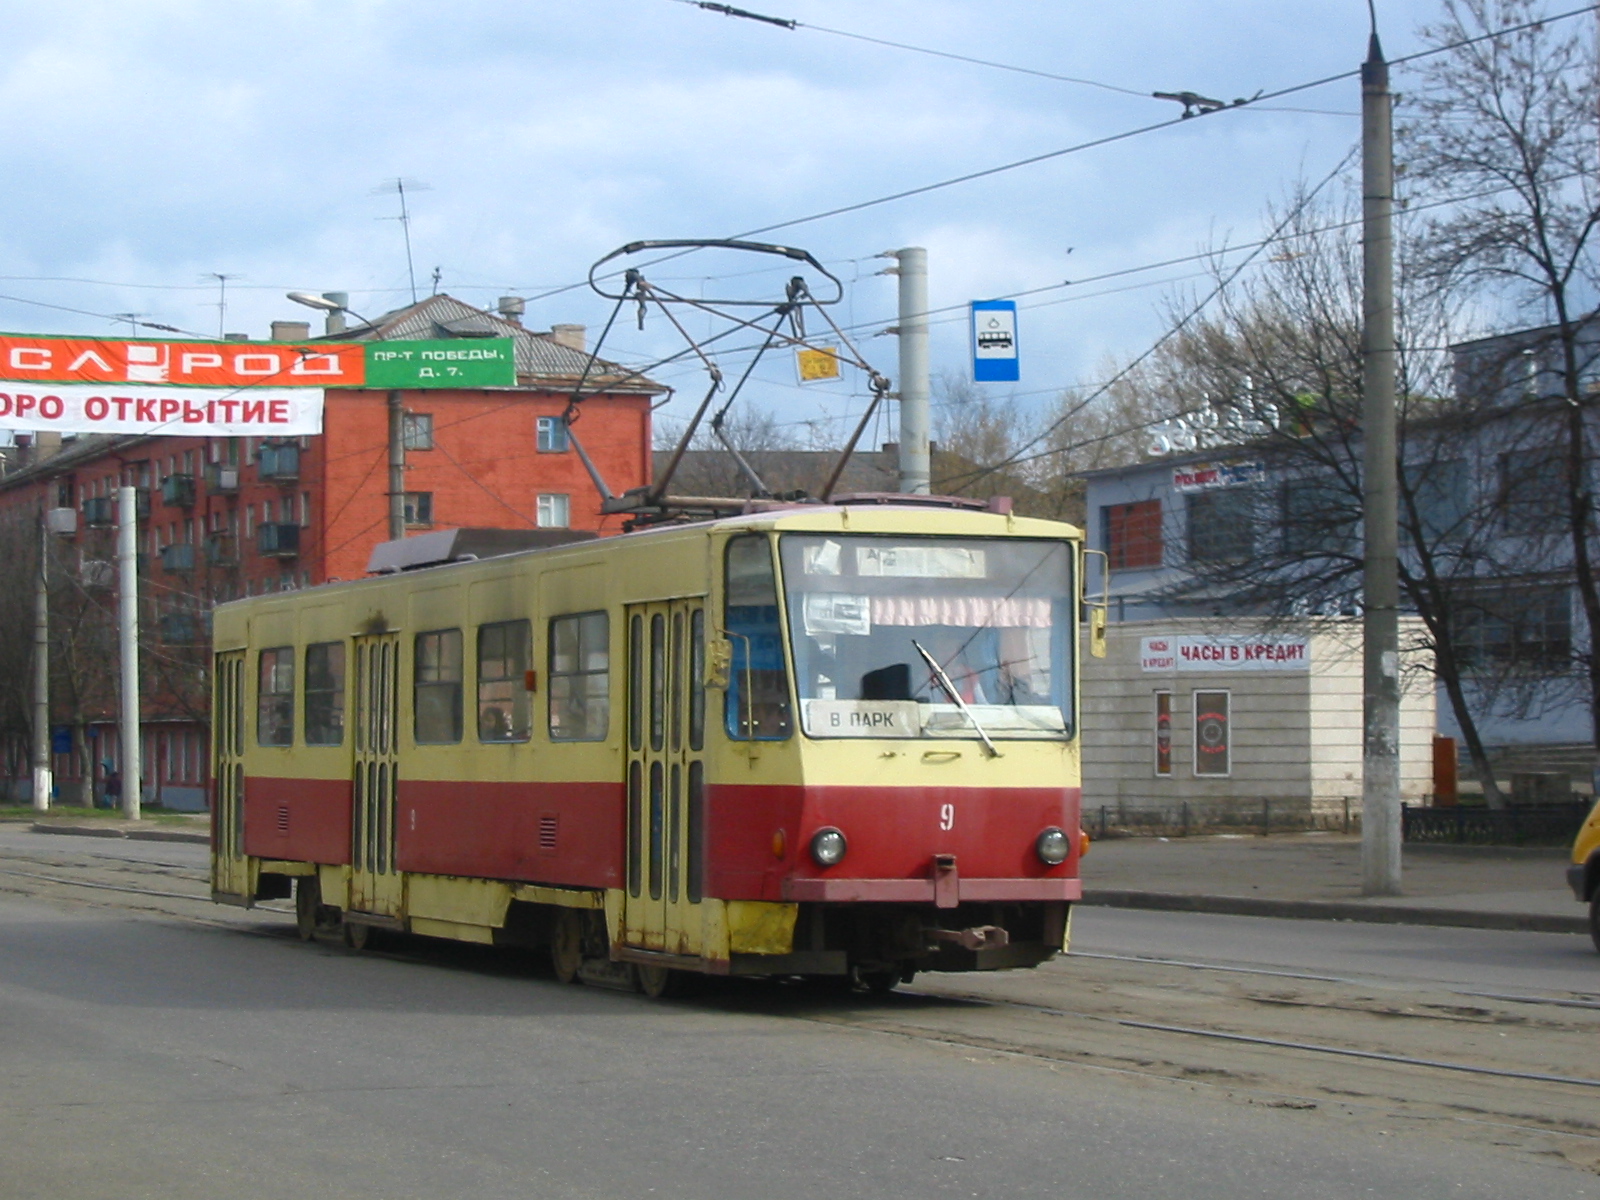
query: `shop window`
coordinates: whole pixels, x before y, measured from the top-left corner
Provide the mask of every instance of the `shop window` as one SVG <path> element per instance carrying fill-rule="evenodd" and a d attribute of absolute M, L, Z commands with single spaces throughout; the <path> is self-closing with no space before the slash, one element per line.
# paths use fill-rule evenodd
<path fill-rule="evenodd" d="M 1194 774 L 1198 777 L 1225 777 L 1231 774 L 1230 692 L 1225 691 L 1195 691 L 1193 695 L 1194 713 Z"/>
<path fill-rule="evenodd" d="M 1171 777 L 1172 773 L 1172 693 L 1168 691 L 1156 691 L 1154 695 L 1154 774 L 1159 777 Z"/>

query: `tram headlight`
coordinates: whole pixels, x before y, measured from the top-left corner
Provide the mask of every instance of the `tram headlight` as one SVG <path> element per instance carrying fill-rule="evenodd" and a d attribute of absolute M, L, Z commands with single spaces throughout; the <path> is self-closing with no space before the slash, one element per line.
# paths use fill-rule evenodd
<path fill-rule="evenodd" d="M 835 866 L 845 857 L 848 847 L 847 840 L 840 830 L 826 826 L 815 833 L 810 842 L 810 852 L 815 862 L 823 868 Z"/>
<path fill-rule="evenodd" d="M 1070 851 L 1070 842 L 1064 831 L 1057 827 L 1049 827 L 1038 835 L 1035 845 L 1036 852 L 1041 861 L 1050 866 L 1060 865 L 1068 858 Z"/>

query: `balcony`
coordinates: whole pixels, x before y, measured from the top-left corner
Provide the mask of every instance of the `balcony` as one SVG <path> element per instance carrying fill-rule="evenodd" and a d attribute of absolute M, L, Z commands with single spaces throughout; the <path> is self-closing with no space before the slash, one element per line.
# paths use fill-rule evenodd
<path fill-rule="evenodd" d="M 116 520 L 115 501 L 108 497 L 91 497 L 83 500 L 84 525 L 88 528 L 108 528 L 114 526 Z"/>
<path fill-rule="evenodd" d="M 191 543 L 175 543 L 163 548 L 160 552 L 161 563 L 164 569 L 170 572 L 188 573 L 194 570 L 196 561 L 195 546 Z"/>
<path fill-rule="evenodd" d="M 265 444 L 258 450 L 258 473 L 261 480 L 265 482 L 294 483 L 300 478 L 300 449 L 297 444 Z"/>
<path fill-rule="evenodd" d="M 207 536 L 204 545 L 204 553 L 207 564 L 212 567 L 221 569 L 232 568 L 238 566 L 238 554 L 236 540 L 232 534 L 214 533 Z"/>
<path fill-rule="evenodd" d="M 168 505 L 191 509 L 195 503 L 195 479 L 193 475 L 185 474 L 173 474 L 162 479 L 161 490 L 163 502 Z"/>
<path fill-rule="evenodd" d="M 257 526 L 257 548 L 260 554 L 267 557 L 291 558 L 298 557 L 300 526 L 289 523 L 270 523 Z"/>
<path fill-rule="evenodd" d="M 205 465 L 204 480 L 207 491 L 214 494 L 229 494 L 237 492 L 239 484 L 239 468 L 234 465 L 213 463 Z"/>
<path fill-rule="evenodd" d="M 195 645 L 205 643 L 210 637 L 210 614 L 179 611 L 160 615 L 159 622 L 161 640 L 168 645 Z"/>

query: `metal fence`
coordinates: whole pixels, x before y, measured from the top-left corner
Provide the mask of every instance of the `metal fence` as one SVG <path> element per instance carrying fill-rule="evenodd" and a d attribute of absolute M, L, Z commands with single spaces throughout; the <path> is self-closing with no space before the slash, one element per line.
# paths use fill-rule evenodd
<path fill-rule="evenodd" d="M 1569 803 L 1545 805 L 1513 805 L 1499 809 L 1469 806 L 1436 807 L 1402 806 L 1403 841 L 1410 843 L 1561 846 L 1573 841 L 1590 808 L 1590 801 L 1585 800 Z"/>
<path fill-rule="evenodd" d="M 1217 802 L 1186 802 L 1168 806 L 1086 805 L 1082 813 L 1084 829 L 1096 840 L 1124 837 L 1179 837 L 1239 833 L 1265 835 L 1315 831 L 1355 833 L 1360 831 L 1360 797 L 1347 797 L 1331 805 L 1324 802 L 1313 808 L 1305 799 L 1270 799 Z"/>

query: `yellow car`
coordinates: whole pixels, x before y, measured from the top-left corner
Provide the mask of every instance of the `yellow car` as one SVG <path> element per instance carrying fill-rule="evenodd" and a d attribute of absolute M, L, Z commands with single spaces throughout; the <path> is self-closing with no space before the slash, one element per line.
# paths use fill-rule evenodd
<path fill-rule="evenodd" d="M 1589 903 L 1590 934 L 1600 951 L 1600 801 L 1598 799 L 1578 833 L 1573 847 L 1571 864 L 1567 870 L 1568 881 L 1579 901 Z"/>

